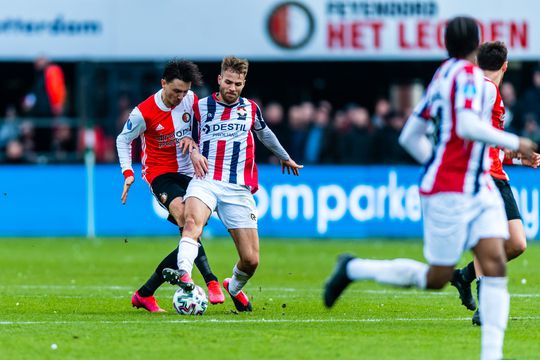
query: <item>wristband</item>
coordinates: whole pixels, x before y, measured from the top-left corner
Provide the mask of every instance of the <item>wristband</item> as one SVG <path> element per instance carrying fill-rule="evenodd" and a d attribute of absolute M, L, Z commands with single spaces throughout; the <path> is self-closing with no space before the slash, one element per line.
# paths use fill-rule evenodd
<path fill-rule="evenodd" d="M 133 170 L 129 169 L 128 169 L 123 172 L 124 179 L 128 178 L 130 176 L 134 176 L 134 174 Z"/>

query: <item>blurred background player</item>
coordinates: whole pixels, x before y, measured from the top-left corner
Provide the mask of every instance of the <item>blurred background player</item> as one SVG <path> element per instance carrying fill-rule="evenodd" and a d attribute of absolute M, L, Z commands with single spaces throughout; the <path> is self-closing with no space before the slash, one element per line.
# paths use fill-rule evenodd
<path fill-rule="evenodd" d="M 509 177 L 503 169 L 503 164 L 520 164 L 537 168 L 540 162 L 540 155 L 535 153 L 531 159 L 520 156 L 512 159 L 501 149 L 492 146 L 488 151 L 491 161 L 490 174 L 502 197 L 508 222 L 510 238 L 504 244 L 507 261 L 514 259 L 525 251 L 527 244 L 525 233 L 518 207 L 509 183 Z M 485 77 L 484 116 L 490 119 L 493 127 L 504 131 L 505 109 L 499 88 L 508 66 L 507 57 L 508 52 L 504 43 L 497 41 L 482 44 L 478 49 L 477 60 L 478 65 L 484 72 Z M 455 270 L 450 283 L 458 289 L 463 305 L 472 310 L 476 310 L 472 319 L 473 325 L 481 325 L 480 315 L 471 291 L 471 282 L 477 277 L 477 293 L 480 286 L 481 270 L 476 271 L 474 261 L 472 261 L 462 269 Z"/>
<path fill-rule="evenodd" d="M 482 72 L 474 63 L 479 41 L 479 30 L 475 20 L 468 17 L 456 17 L 447 24 L 445 35 L 445 44 L 450 58 L 438 69 L 423 98 L 408 121 L 400 137 L 400 142 L 412 156 L 425 166 L 425 171 L 421 180 L 420 189 L 424 221 L 424 253 L 429 265 L 410 259 L 380 260 L 366 260 L 347 255 L 341 256 L 332 275 L 325 285 L 324 302 L 327 307 L 331 307 L 349 283 L 355 280 L 369 280 L 401 286 L 414 286 L 421 289 L 441 289 L 450 279 L 464 249 L 472 249 L 484 274 L 480 292 L 482 327 L 481 360 L 502 360 L 504 336 L 509 312 L 509 297 L 507 289 L 506 262 L 503 240 L 508 238 L 508 227 L 505 218 L 502 199 L 487 172 L 489 163 L 486 143 L 493 144 L 512 150 L 518 150 L 525 156 L 531 156 L 536 146 L 529 140 L 495 129 L 482 118 L 482 102 L 485 86 Z M 438 136 L 435 146 L 426 136 L 434 119 Z"/>
<path fill-rule="evenodd" d="M 218 77 L 219 92 L 200 100 L 194 107 L 195 116 L 200 126 L 200 151 L 190 151 L 197 178 L 191 181 L 186 194 L 185 219 L 184 232 L 179 244 L 178 270 L 165 269 L 163 274 L 170 283 L 178 285 L 187 290 L 192 290 L 194 286 L 191 276 L 194 260 L 197 255 L 197 239 L 201 234 L 204 225 L 215 210 L 233 238 L 240 258 L 234 267 L 232 277 L 224 280 L 223 285 L 231 297 L 238 311 L 252 311 L 252 305 L 242 289 L 255 271 L 259 263 L 259 241 L 257 229 L 257 212 L 253 194 L 258 190 L 258 178 L 255 160 L 253 130 L 261 142 L 280 160 L 283 170 L 298 176 L 298 169 L 303 167 L 293 161 L 264 121 L 258 105 L 253 101 L 240 96 L 245 84 L 248 68 L 248 61 L 234 57 L 225 57 L 221 65 L 221 72 Z"/>
<path fill-rule="evenodd" d="M 140 136 L 142 141 L 142 177 L 150 186 L 152 192 L 160 204 L 168 210 L 170 221 L 180 226 L 180 233 L 182 233 L 183 217 L 184 212 L 183 197 L 194 172 L 189 155 L 186 151 L 192 141 L 190 137 L 192 125 L 193 107 L 198 98 L 190 89 L 192 84 L 200 84 L 202 77 L 197 66 L 191 62 L 183 60 L 170 60 L 165 67 L 161 82 L 162 89 L 149 97 L 133 109 L 121 133 L 117 138 L 118 155 L 125 180 L 121 200 L 125 205 L 130 187 L 135 182 L 131 159 L 131 147 L 133 140 Z M 167 267 L 175 267 L 177 262 L 178 248 L 164 258 L 145 284 L 132 295 L 132 305 L 138 308 L 142 307 L 151 312 L 165 311 L 159 307 L 153 294 L 164 282 L 162 270 Z M 209 292 L 209 300 L 213 303 L 221 303 L 225 300 L 216 277 L 211 271 L 203 246 L 198 244 L 195 262 L 207 284 Z"/>

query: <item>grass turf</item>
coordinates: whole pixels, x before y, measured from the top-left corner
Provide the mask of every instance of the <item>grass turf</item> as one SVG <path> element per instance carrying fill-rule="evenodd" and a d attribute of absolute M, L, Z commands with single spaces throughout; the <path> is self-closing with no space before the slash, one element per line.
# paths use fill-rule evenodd
<path fill-rule="evenodd" d="M 475 359 L 479 357 L 480 329 L 471 325 L 471 312 L 461 306 L 455 289 L 447 287 L 441 293 L 398 289 L 365 282 L 352 284 L 332 310 L 324 309 L 321 299 L 322 285 L 334 266 L 336 255 L 343 252 L 351 252 L 363 257 L 376 258 L 409 257 L 422 260 L 421 241 L 349 241 L 261 240 L 261 266 L 245 288 L 254 305 L 253 313 L 236 314 L 230 298 L 222 305 L 211 306 L 203 317 L 182 317 L 175 313 L 170 302 L 175 288 L 165 284 L 157 293 L 158 302 L 169 311 L 163 314 L 153 314 L 131 308 L 130 296 L 146 280 L 157 264 L 177 244 L 174 238 L 114 238 L 91 240 L 77 238 L 73 239 L 0 239 L 0 359 L 165 359 L 178 358 L 235 359 Z M 540 294 L 540 276 L 535 265 L 540 262 L 540 244 L 530 243 L 527 253 L 509 264 L 509 287 L 511 294 L 511 315 L 505 341 L 505 357 L 509 359 L 540 359 L 540 317 L 538 313 Z M 229 276 L 237 255 L 231 240 L 216 239 L 204 242 L 211 264 L 219 279 Z M 202 284 L 201 277 L 194 273 L 196 283 Z M 471 259 L 466 254 L 462 264 Z"/>

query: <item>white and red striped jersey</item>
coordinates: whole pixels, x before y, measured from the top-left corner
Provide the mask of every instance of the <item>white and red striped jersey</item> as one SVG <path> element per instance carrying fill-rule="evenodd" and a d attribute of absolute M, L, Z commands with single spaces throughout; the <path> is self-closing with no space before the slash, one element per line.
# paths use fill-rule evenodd
<path fill-rule="evenodd" d="M 488 154 L 486 150 L 488 146 L 481 142 L 464 139 L 457 134 L 457 115 L 459 111 L 468 110 L 475 113 L 483 121 L 489 121 L 483 117 L 483 102 L 485 83 L 482 70 L 470 62 L 465 60 L 451 58 L 442 64 L 435 74 L 422 100 L 415 109 L 416 116 L 428 120 L 434 120 L 436 141 L 431 159 L 426 163 L 420 186 L 420 194 L 427 195 L 443 192 L 448 192 L 476 194 L 482 186 L 491 184 L 491 180 L 488 174 L 490 164 Z"/>
<path fill-rule="evenodd" d="M 258 189 L 258 175 L 255 160 L 255 144 L 252 130 L 261 130 L 266 127 L 260 110 L 257 104 L 251 100 L 242 97 L 235 103 L 230 105 L 218 101 L 216 94 L 199 100 L 194 109 L 195 119 L 199 121 L 199 145 L 201 153 L 208 159 L 208 172 L 205 178 L 237 184 L 249 186 L 253 193 Z"/>
<path fill-rule="evenodd" d="M 161 97 L 162 89 L 135 107 L 131 113 L 121 133 L 117 138 L 117 148 L 120 162 L 123 173 L 132 169 L 131 144 L 133 140 L 140 136 L 142 144 L 142 152 L 141 156 L 142 166 L 142 177 L 149 185 L 157 176 L 167 173 L 179 173 L 190 176 L 194 175 L 193 167 L 188 153 L 183 154 L 177 144 L 184 136 L 191 136 L 193 119 L 193 106 L 198 101 L 197 97 L 192 91 L 188 91 L 179 105 L 173 108 L 166 107 Z"/>
<path fill-rule="evenodd" d="M 484 117 L 491 119 L 492 126 L 498 129 L 504 130 L 504 123 L 505 107 L 498 86 L 493 81 L 486 77 L 485 78 L 485 85 L 484 110 Z M 490 173 L 492 177 L 502 180 L 510 180 L 503 168 L 503 163 L 505 159 L 505 155 L 504 151 L 497 147 L 489 147 L 489 154 L 491 162 Z"/>

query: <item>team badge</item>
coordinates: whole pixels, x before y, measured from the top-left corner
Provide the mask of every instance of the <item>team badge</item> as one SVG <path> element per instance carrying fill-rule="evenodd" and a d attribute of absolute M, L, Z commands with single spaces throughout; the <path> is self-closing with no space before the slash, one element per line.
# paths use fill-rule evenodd
<path fill-rule="evenodd" d="M 238 107 L 237 111 L 238 119 L 241 120 L 246 119 L 247 113 L 247 111 L 245 107 Z"/>
<path fill-rule="evenodd" d="M 160 193 L 159 196 L 160 200 L 164 205 L 165 203 L 166 202 L 168 198 L 168 194 L 166 193 Z"/>
<path fill-rule="evenodd" d="M 189 112 L 184 112 L 182 116 L 182 120 L 186 123 L 189 123 L 191 119 L 191 114 L 187 113 Z"/>

